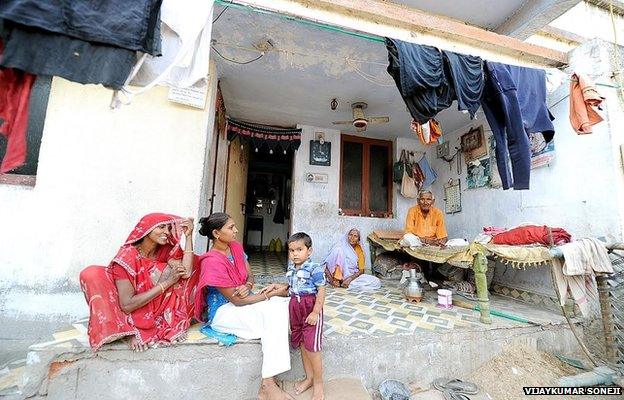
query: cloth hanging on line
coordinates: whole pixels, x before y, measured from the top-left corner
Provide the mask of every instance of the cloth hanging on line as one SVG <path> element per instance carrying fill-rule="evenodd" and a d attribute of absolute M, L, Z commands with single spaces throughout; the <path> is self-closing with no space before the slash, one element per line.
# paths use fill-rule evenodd
<path fill-rule="evenodd" d="M 434 47 L 405 42 L 387 37 L 385 41 L 388 52 L 389 65 L 387 71 L 393 78 L 412 116 L 416 122 L 423 124 L 443 110 L 450 107 L 454 100 L 458 100 L 458 109 L 468 111 L 473 119 L 479 106 L 484 83 L 483 76 L 483 63 L 480 57 L 458 54 L 453 52 L 441 51 Z"/>
<path fill-rule="evenodd" d="M 474 118 L 479 107 L 484 86 L 483 62 L 481 58 L 476 56 L 464 55 L 448 51 L 442 51 L 445 60 L 448 64 L 454 90 L 458 104 L 458 110 L 465 110 L 469 112 L 471 118 Z"/>
<path fill-rule="evenodd" d="M 136 60 L 135 51 L 109 45 L 93 43 L 63 35 L 32 28 L 24 28 L 10 23 L 6 23 L 9 35 L 1 65 L 8 68 L 17 68 L 36 75 L 58 76 L 82 84 L 101 84 L 108 88 L 117 89 L 121 88 L 125 82 Z"/>
<path fill-rule="evenodd" d="M 420 167 L 420 168 L 424 175 L 424 180 L 423 180 L 421 189 L 426 189 L 431 186 L 432 182 L 433 184 L 437 178 L 436 172 L 431 168 L 425 154 L 417 163 Z"/>
<path fill-rule="evenodd" d="M 148 55 L 141 58 L 134 69 L 130 84 L 136 86 L 144 86 L 147 90 L 157 84 L 175 87 L 203 86 L 207 83 L 212 27 L 212 18 L 214 1 L 210 0 L 203 1 L 193 0 L 163 0 L 161 9 L 162 31 L 162 57 L 156 57 Z M 123 88 L 126 92 L 133 93 L 129 88 Z"/>
<path fill-rule="evenodd" d="M 9 30 L 5 56 L 2 60 L 2 66 L 18 68 L 33 74 L 59 76 L 74 82 L 85 84 L 100 84 L 113 89 L 120 89 L 125 83 L 136 60 L 136 51 L 157 56 L 161 54 L 160 21 L 159 14 L 162 0 L 138 0 L 129 3 L 123 0 L 108 0 L 105 6 L 86 0 L 76 0 L 59 5 L 57 1 L 45 2 L 34 0 L 5 0 L 0 3 L 0 19 L 4 20 Z"/>
<path fill-rule="evenodd" d="M 592 134 L 592 126 L 604 120 L 594 108 L 599 108 L 604 99 L 597 91 L 593 82 L 587 77 L 581 74 L 573 73 L 570 79 L 570 121 L 573 128 L 578 134 Z"/>
<path fill-rule="evenodd" d="M 29 110 L 29 104 L 32 87 L 35 80 L 35 76 L 16 69 L 8 68 L 0 69 L 0 134 L 6 137 L 7 143 L 6 150 L 0 166 L 0 173 L 6 173 L 19 167 L 25 163 L 27 154 L 27 137 Z M 3 57 L 3 44 L 0 40 L 0 57 Z"/>
<path fill-rule="evenodd" d="M 301 135 L 302 129 L 290 128 L 284 128 L 258 124 L 241 121 L 232 118 L 228 118 L 227 132 L 228 140 L 233 141 L 237 136 L 244 140 L 249 141 L 254 147 L 259 148 L 265 145 L 272 150 L 279 148 L 285 151 L 290 149 L 295 150 L 299 148 L 301 140 Z"/>
<path fill-rule="evenodd" d="M 138 51 L 154 55 L 160 55 L 161 51 L 159 14 L 162 0 L 135 0 L 129 2 L 125 0 L 107 0 L 104 4 L 90 0 L 54 1 L 28 0 L 3 0 L 0 4 L 0 18 L 19 24 L 93 43 L 106 44 L 134 51 Z"/>
<path fill-rule="evenodd" d="M 453 93 L 445 70 L 441 52 L 437 48 L 430 46 L 423 46 L 392 39 L 386 38 L 386 45 L 388 52 L 389 65 L 386 70 L 393 78 L 400 93 L 408 108 L 410 113 L 415 121 L 421 124 L 426 123 L 441 111 L 449 107 L 452 103 Z"/>
<path fill-rule="evenodd" d="M 481 103 L 487 120 L 496 142 L 496 159 L 499 173 L 501 178 L 503 189 L 528 190 L 530 179 L 531 155 L 528 133 L 541 132 L 548 143 L 552 139 L 554 134 L 553 118 L 546 106 L 546 93 L 545 74 L 543 70 L 485 61 L 485 86 Z M 512 169 L 507 168 L 510 158 Z"/>

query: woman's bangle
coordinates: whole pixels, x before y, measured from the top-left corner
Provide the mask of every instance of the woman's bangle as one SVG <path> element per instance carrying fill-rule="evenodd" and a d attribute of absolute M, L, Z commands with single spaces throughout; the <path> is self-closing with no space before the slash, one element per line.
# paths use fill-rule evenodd
<path fill-rule="evenodd" d="M 193 253 L 193 250 L 185 250 L 184 252 L 185 254 L 189 253 Z"/>
<path fill-rule="evenodd" d="M 161 290 L 161 294 L 164 294 L 165 289 L 164 288 L 163 284 L 161 283 L 159 283 L 158 286 L 159 286 Z"/>
<path fill-rule="evenodd" d="M 253 288 L 254 284 L 253 282 L 247 281 L 245 284 L 245 286 L 248 286 L 250 290 Z"/>

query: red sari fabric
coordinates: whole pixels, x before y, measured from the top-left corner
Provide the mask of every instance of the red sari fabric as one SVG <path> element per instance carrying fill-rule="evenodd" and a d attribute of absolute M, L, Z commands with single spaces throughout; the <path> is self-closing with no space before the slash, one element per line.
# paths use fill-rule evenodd
<path fill-rule="evenodd" d="M 233 241 L 229 245 L 234 262 L 231 262 L 227 256 L 215 250 L 211 250 L 197 259 L 201 269 L 195 295 L 195 319 L 202 321 L 205 308 L 205 296 L 204 289 L 210 287 L 233 288 L 245 284 L 248 276 L 247 272 L 245 256 L 243 247 L 239 242 Z"/>
<path fill-rule="evenodd" d="M 6 173 L 23 165 L 26 161 L 27 149 L 27 133 L 29 110 L 29 103 L 31 90 L 35 80 L 35 76 L 16 69 L 8 68 L 0 70 L 0 119 L 4 121 L 0 125 L 0 134 L 4 135 L 7 139 L 7 144 L 6 151 L 0 166 L 0 173 Z M 0 58 L 3 51 L 3 45 L 0 40 Z"/>
<path fill-rule="evenodd" d="M 115 283 L 115 279 L 128 279 L 132 283 L 136 295 L 148 291 L 154 287 L 153 278 L 158 277 L 167 266 L 167 260 L 182 258 L 183 252 L 179 245 L 181 218 L 173 215 L 156 213 L 147 215 L 140 220 L 108 267 L 90 266 L 80 273 L 80 283 L 90 309 L 90 318 L 88 332 L 90 344 L 95 351 L 103 345 L 125 336 L 134 335 L 140 343 L 168 343 L 183 335 L 190 326 L 190 321 L 193 316 L 195 292 L 199 275 L 195 266 L 189 279 L 182 279 L 144 306 L 126 315 L 120 308 L 117 288 Z M 162 224 L 171 224 L 173 229 L 168 243 L 159 247 L 155 259 L 144 258 L 133 244 L 150 233 L 154 228 Z"/>
<path fill-rule="evenodd" d="M 571 236 L 568 232 L 561 228 L 553 228 L 546 226 L 523 226 L 508 230 L 502 233 L 496 234 L 490 242 L 494 244 L 513 245 L 519 245 L 540 244 L 548 246 L 552 244 L 557 245 L 571 242 Z"/>

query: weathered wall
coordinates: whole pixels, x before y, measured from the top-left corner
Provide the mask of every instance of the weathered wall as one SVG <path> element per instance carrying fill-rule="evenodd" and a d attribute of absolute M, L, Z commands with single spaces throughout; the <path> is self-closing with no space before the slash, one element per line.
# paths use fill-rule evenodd
<path fill-rule="evenodd" d="M 304 231 L 312 236 L 314 243 L 314 250 L 313 259 L 322 261 L 336 241 L 350 229 L 354 227 L 359 228 L 364 237 L 374 230 L 385 229 L 403 229 L 405 216 L 408 208 L 413 205 L 413 201 L 402 197 L 398 192 L 398 184 L 393 186 L 393 218 L 379 218 L 344 216 L 339 215 L 340 151 L 340 131 L 303 126 L 301 145 L 296 154 L 293 175 L 293 232 Z M 326 141 L 331 142 L 331 167 L 309 165 L 309 143 L 314 137 L 314 132 L 324 132 Z M 418 145 L 415 140 L 399 138 L 394 140 L 393 149 L 396 158 L 402 148 L 417 149 Z M 322 173 L 328 175 L 328 184 L 305 182 L 306 173 Z M 363 240 L 365 250 L 368 255 L 368 244 Z"/>
<path fill-rule="evenodd" d="M 8 228 L 0 231 L 0 287 L 29 290 L 35 288 L 44 293 L 37 298 L 44 299 L 46 294 L 76 288 L 79 270 L 90 264 L 107 264 L 139 218 L 146 213 L 159 211 L 197 217 L 199 213 L 206 146 L 214 112 L 214 96 L 210 95 L 205 111 L 176 105 L 167 101 L 167 88 L 155 88 L 133 100 L 132 104 L 113 111 L 108 108 L 111 92 L 100 86 L 74 84 L 55 77 L 52 85 L 40 154 L 36 187 L 0 186 L 0 218 Z M 77 306 L 86 309 L 79 295 L 80 304 L 66 309 L 74 313 Z M 5 302 L 27 308 L 27 302 L 19 301 L 13 303 Z"/>

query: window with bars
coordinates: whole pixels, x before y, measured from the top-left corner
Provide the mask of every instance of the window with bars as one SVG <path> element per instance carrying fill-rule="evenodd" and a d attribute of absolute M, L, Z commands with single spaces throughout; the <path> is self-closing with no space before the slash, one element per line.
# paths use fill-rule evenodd
<path fill-rule="evenodd" d="M 341 135 L 341 144 L 340 207 L 344 215 L 376 217 L 389 217 L 392 213 L 392 142 L 347 135 Z"/>

